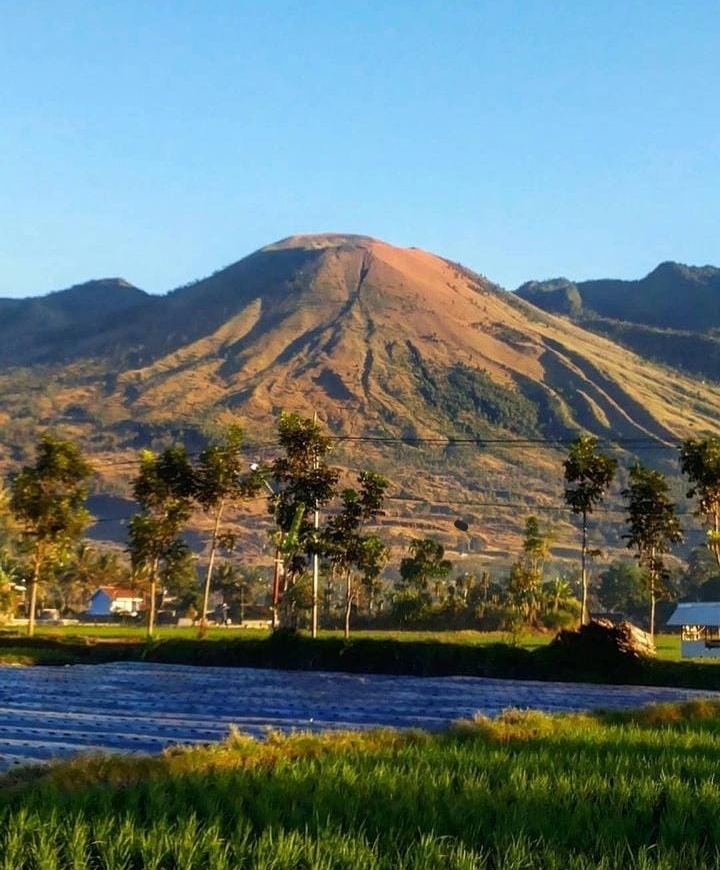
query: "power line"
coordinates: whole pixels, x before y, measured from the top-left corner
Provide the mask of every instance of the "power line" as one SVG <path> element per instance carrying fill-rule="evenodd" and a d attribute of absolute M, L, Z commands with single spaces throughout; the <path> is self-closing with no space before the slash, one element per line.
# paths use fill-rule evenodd
<path fill-rule="evenodd" d="M 531 447 L 563 450 L 575 441 L 574 437 L 562 438 L 487 438 L 444 436 L 412 437 L 400 436 L 332 435 L 328 438 L 337 444 L 348 443 L 417 446 L 438 446 L 448 449 L 471 446 L 482 447 L 501 447 L 505 449 L 524 449 Z M 625 437 L 627 438 L 598 439 L 598 445 L 607 449 L 679 451 L 684 443 L 683 439 L 671 441 L 647 437 Z M 258 451 L 280 447 L 278 440 L 251 443 L 240 447 L 241 452 L 249 456 L 255 456 Z M 136 459 L 107 459 L 103 461 L 103 468 L 135 468 L 140 460 Z M 187 454 L 189 458 L 198 458 L 202 451 L 192 451 Z M 88 454 L 90 460 L 102 452 Z"/>
<path fill-rule="evenodd" d="M 450 506 L 464 508 L 465 512 L 480 508 L 487 508 L 529 512 L 549 512 L 576 516 L 566 504 L 562 503 L 553 504 L 531 503 L 524 501 L 487 501 L 440 498 L 434 499 L 418 496 L 387 495 L 385 501 L 406 504 L 427 504 L 430 510 L 423 516 L 439 518 L 433 511 L 433 507 Z M 589 516 L 590 520 L 595 515 L 627 516 L 627 511 L 621 508 L 597 505 Z M 110 517 L 94 517 L 94 523 L 115 522 L 127 522 L 133 515 Z M 681 510 L 683 506 L 681 502 L 678 506 L 680 516 L 686 518 L 693 517 L 700 522 L 700 520 L 692 509 Z M 243 500 L 242 503 L 255 502 L 267 499 L 266 494 Z M 262 518 L 269 519 L 271 514 L 251 515 L 252 519 Z M 325 513 L 333 513 L 331 509 Z"/>
<path fill-rule="evenodd" d="M 440 445 L 447 447 L 470 445 L 482 446 L 493 445 L 524 447 L 531 445 L 558 448 L 569 446 L 576 437 L 554 438 L 541 437 L 535 438 L 489 438 L 444 436 L 422 437 L 390 436 L 330 436 L 332 440 L 339 442 L 385 443 L 390 444 L 398 443 L 411 445 L 420 444 Z M 598 439 L 598 444 L 613 447 L 646 447 L 662 449 L 680 449 L 684 440 L 670 441 L 649 436 L 645 437 L 602 439 Z"/>

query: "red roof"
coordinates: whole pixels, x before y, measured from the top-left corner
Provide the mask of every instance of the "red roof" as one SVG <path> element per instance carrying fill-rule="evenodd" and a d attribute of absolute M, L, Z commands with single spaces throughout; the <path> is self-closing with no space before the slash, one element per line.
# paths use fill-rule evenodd
<path fill-rule="evenodd" d="M 144 596 L 140 593 L 129 589 L 109 586 L 102 586 L 97 589 L 95 595 L 99 591 L 103 591 L 113 600 L 120 598 L 136 599 L 141 600 Z"/>

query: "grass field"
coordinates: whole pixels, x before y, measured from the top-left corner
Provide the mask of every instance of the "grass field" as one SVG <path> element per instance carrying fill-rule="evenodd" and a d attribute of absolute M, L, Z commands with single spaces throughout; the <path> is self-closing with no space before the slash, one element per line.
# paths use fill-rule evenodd
<path fill-rule="evenodd" d="M 129 640 L 144 642 L 148 633 L 144 626 L 133 626 L 85 623 L 72 625 L 36 625 L 35 635 L 39 637 L 58 638 L 79 638 Z M 270 631 L 244 629 L 240 627 L 208 626 L 203 633 L 204 639 L 253 638 L 269 637 Z M 156 639 L 179 638 L 184 639 L 200 639 L 200 627 L 184 626 L 161 626 L 154 629 L 153 636 Z"/>
<path fill-rule="evenodd" d="M 525 649 L 533 650 L 548 644 L 554 637 L 553 633 L 526 632 L 515 635 L 504 632 L 465 631 L 354 631 L 350 638 L 372 640 L 387 640 L 411 642 L 430 642 L 452 644 L 485 645 L 500 643 L 517 645 Z M 138 641 L 145 640 L 146 632 L 144 627 L 138 626 L 77 624 L 64 626 L 37 625 L 36 636 L 56 638 L 126 639 Z M 246 639 L 259 639 L 268 637 L 271 632 L 234 626 L 226 627 L 208 626 L 204 637 L 209 640 Z M 666 660 L 680 660 L 680 635 L 658 634 L 655 639 L 658 656 Z M 157 627 L 154 636 L 158 639 L 177 638 L 190 639 L 199 638 L 199 629 L 195 627 L 171 627 Z M 320 638 L 343 638 L 343 631 L 319 631 Z"/>
<path fill-rule="evenodd" d="M 656 655 L 661 659 L 668 661 L 680 661 L 680 638 L 679 634 L 658 634 L 655 638 Z"/>
<path fill-rule="evenodd" d="M 0 867 L 4 870 L 142 870 L 234 870 L 242 867 L 257 870 L 507 870 L 592 870 L 699 870 L 720 865 L 720 787 L 716 781 L 720 751 L 720 708 L 707 701 L 656 707 L 640 712 L 557 717 L 510 711 L 499 719 L 461 723 L 445 734 L 380 732 L 282 736 L 271 734 L 262 743 L 234 734 L 224 746 L 176 750 L 157 758 L 97 758 L 15 773 L 0 782 Z"/>
<path fill-rule="evenodd" d="M 488 645 L 500 643 L 516 645 L 524 649 L 533 650 L 548 644 L 554 637 L 554 633 L 525 632 L 515 636 L 505 632 L 455 631 L 437 632 L 409 631 L 357 631 L 352 633 L 352 639 L 410 642 L 428 642 L 449 644 Z M 53 638 L 127 639 L 141 642 L 146 638 L 144 627 L 78 624 L 66 626 L 39 626 L 36 631 L 37 636 Z M 209 640 L 246 639 L 256 640 L 268 637 L 271 632 L 254 629 L 244 629 L 238 626 L 224 627 L 207 627 L 205 638 Z M 658 634 L 655 639 L 658 658 L 669 661 L 680 661 L 680 640 L 677 634 Z M 181 638 L 186 639 L 199 638 L 198 627 L 159 627 L 154 634 L 157 639 Z M 344 634 L 340 631 L 320 631 L 319 637 L 340 639 Z"/>
<path fill-rule="evenodd" d="M 484 644 L 511 641 L 511 635 L 505 632 L 453 631 L 373 631 L 358 630 L 351 633 L 352 638 L 388 640 L 427 641 L 454 643 Z M 36 624 L 36 635 L 50 637 L 96 637 L 145 639 L 146 629 L 142 626 L 137 626 L 80 623 L 69 625 L 48 625 Z M 219 626 L 209 625 L 206 630 L 206 638 L 246 637 L 251 638 L 267 637 L 271 632 L 255 629 L 245 629 L 240 626 Z M 160 626 L 155 629 L 154 636 L 160 638 L 198 638 L 199 627 Z M 529 649 L 549 642 L 554 635 L 528 632 L 518 636 L 517 642 Z M 343 638 L 343 632 L 339 630 L 320 630 L 319 636 L 325 638 Z M 22 634 L 23 630 L 20 626 L 15 633 Z"/>

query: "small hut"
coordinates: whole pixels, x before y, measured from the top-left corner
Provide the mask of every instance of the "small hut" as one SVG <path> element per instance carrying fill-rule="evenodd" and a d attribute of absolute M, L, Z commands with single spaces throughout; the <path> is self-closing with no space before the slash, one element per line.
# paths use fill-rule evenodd
<path fill-rule="evenodd" d="M 720 602 L 682 602 L 677 605 L 675 610 L 666 623 L 669 626 L 681 626 L 681 658 L 720 658 Z"/>

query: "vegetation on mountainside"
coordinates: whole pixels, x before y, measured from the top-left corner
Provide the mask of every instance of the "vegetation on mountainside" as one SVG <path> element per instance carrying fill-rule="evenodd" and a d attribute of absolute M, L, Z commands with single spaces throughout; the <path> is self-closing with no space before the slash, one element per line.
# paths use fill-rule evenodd
<path fill-rule="evenodd" d="M 715 329 L 711 334 L 647 326 L 593 316 L 579 318 L 575 321 L 581 328 L 605 337 L 654 363 L 667 366 L 674 370 L 687 373 L 696 377 L 720 382 L 720 339 Z"/>
<path fill-rule="evenodd" d="M 457 362 L 447 369 L 440 369 L 425 362 L 419 350 L 408 341 L 409 362 L 416 382 L 418 392 L 427 406 L 453 422 L 453 427 L 456 432 L 476 437 L 482 437 L 498 428 L 518 435 L 531 436 L 539 434 L 537 410 L 534 404 L 517 389 L 499 384 L 486 373 Z"/>
<path fill-rule="evenodd" d="M 636 281 L 597 280 L 574 283 L 565 279 L 528 282 L 516 290 L 517 295 L 546 311 L 566 316 L 584 329 L 605 336 L 654 362 L 720 381 L 720 342 L 716 333 L 720 325 L 717 302 L 720 291 L 720 270 L 712 267 L 688 267 L 673 263 L 663 263 L 643 279 Z M 679 298 L 685 304 L 676 305 Z"/>
<path fill-rule="evenodd" d="M 573 282 L 563 278 L 546 281 L 530 281 L 516 290 L 516 294 L 541 308 L 575 316 L 593 314 L 609 319 L 669 329 L 708 332 L 720 326 L 720 317 L 717 300 L 720 289 L 720 269 L 713 267 L 689 267 L 675 262 L 664 262 L 640 280 L 630 281 L 606 279 Z M 575 301 L 562 312 L 563 299 Z M 677 305 L 677 299 L 684 299 L 684 305 Z"/>
<path fill-rule="evenodd" d="M 128 313 L 151 299 L 146 293 L 120 279 L 106 279 L 87 282 L 68 289 L 29 299 L 0 299 L 0 366 L 14 366 L 32 363 L 43 364 L 64 361 L 74 356 L 73 345 L 103 328 L 119 316 L 127 317 Z"/>

